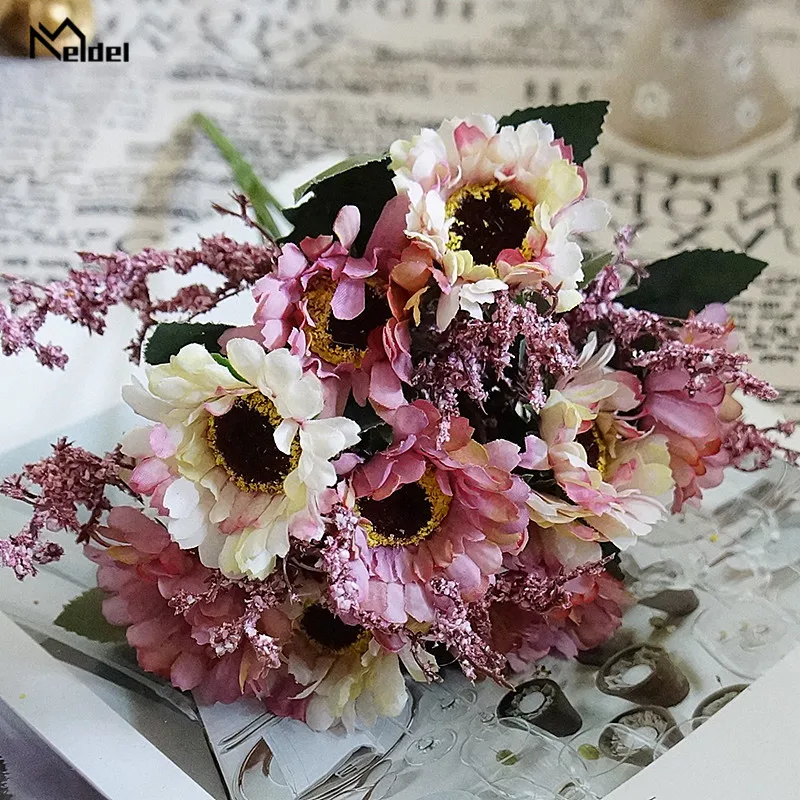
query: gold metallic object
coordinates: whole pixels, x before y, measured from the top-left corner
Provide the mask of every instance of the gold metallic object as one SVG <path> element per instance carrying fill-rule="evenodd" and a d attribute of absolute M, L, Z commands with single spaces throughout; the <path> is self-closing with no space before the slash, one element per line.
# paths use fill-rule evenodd
<path fill-rule="evenodd" d="M 53 34 L 68 17 L 84 36 L 87 44 L 94 38 L 96 28 L 93 8 L 91 0 L 0 0 L 0 42 L 10 51 L 17 55 L 28 56 L 30 51 L 31 30 L 40 31 L 40 25 Z M 58 53 L 63 53 L 63 48 L 79 46 L 81 42 L 80 36 L 68 27 L 50 44 Z M 37 58 L 49 57 L 53 54 L 45 47 L 37 42 L 35 50 Z M 49 41 L 49 37 L 42 35 Z"/>

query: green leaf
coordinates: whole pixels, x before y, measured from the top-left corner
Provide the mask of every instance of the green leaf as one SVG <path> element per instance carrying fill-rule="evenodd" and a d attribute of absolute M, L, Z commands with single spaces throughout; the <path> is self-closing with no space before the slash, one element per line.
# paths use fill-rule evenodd
<path fill-rule="evenodd" d="M 285 217 L 294 225 L 294 230 L 283 240 L 297 243 L 307 236 L 312 237 L 331 233 L 334 221 L 341 208 L 346 205 L 358 206 L 361 217 L 361 227 L 352 249 L 355 256 L 362 255 L 377 220 L 386 203 L 396 195 L 387 157 L 345 169 L 312 184 L 305 200 L 298 205 L 283 212 Z"/>
<path fill-rule="evenodd" d="M 584 276 L 581 286 L 585 286 L 589 284 L 604 267 L 611 263 L 614 253 L 608 252 L 603 253 L 589 256 L 583 263 L 582 268 Z"/>
<path fill-rule="evenodd" d="M 553 126 L 557 138 L 563 138 L 565 143 L 572 146 L 574 161 L 578 164 L 583 164 L 589 157 L 600 136 L 608 106 L 608 101 L 591 101 L 582 103 L 563 105 L 538 107 L 518 110 L 500 119 L 498 124 L 516 127 L 525 122 L 538 119 Z"/>
<path fill-rule="evenodd" d="M 393 443 L 393 431 L 391 426 L 378 416 L 371 405 L 359 406 L 351 394 L 348 400 L 343 413 L 345 417 L 354 421 L 358 424 L 361 430 L 360 442 L 352 449 L 360 454 L 369 456 L 384 450 Z"/>
<path fill-rule="evenodd" d="M 362 432 L 364 432 L 381 425 L 386 424 L 374 410 L 371 405 L 367 404 L 363 406 L 359 405 L 351 394 L 348 399 L 343 414 L 345 417 L 354 421 L 358 424 Z"/>
<path fill-rule="evenodd" d="M 125 641 L 126 628 L 112 625 L 104 618 L 102 611 L 102 603 L 106 596 L 105 592 L 99 588 L 93 588 L 75 598 L 67 604 L 55 620 L 56 625 L 93 641 L 107 643 Z"/>
<path fill-rule="evenodd" d="M 209 138 L 231 167 L 235 179 L 243 194 L 247 196 L 253 208 L 257 222 L 276 240 L 280 235 L 280 231 L 269 209 L 270 206 L 279 212 L 283 211 L 280 204 L 256 175 L 252 167 L 213 121 L 203 114 L 197 113 L 192 116 L 192 123 L 201 129 Z"/>
<path fill-rule="evenodd" d="M 622 305 L 682 319 L 687 317 L 691 311 L 700 312 L 707 304 L 715 302 L 726 303 L 745 290 L 768 264 L 741 253 L 718 250 L 692 250 L 655 262 L 648 267 L 649 277 L 641 282 L 638 288 L 618 298 Z"/>
<path fill-rule="evenodd" d="M 218 342 L 219 337 L 233 326 L 214 323 L 176 323 L 162 323 L 157 326 L 146 345 L 144 359 L 147 364 L 154 365 L 166 363 L 186 345 L 192 343 L 197 343 L 203 346 L 212 354 L 221 352 Z"/>
<path fill-rule="evenodd" d="M 301 198 L 311 190 L 315 184 L 319 183 L 326 179 L 347 171 L 353 168 L 374 162 L 384 160 L 384 155 L 368 154 L 362 154 L 349 157 L 335 164 L 317 175 L 299 187 L 295 189 L 293 194 L 295 203 L 299 202 Z"/>

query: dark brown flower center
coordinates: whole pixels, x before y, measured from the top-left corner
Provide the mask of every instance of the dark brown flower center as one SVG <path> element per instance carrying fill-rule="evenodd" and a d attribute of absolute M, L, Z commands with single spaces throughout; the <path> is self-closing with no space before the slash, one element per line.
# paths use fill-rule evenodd
<path fill-rule="evenodd" d="M 451 499 L 438 488 L 434 472 L 429 468 L 419 482 L 404 484 L 389 496 L 381 500 L 366 497 L 358 500 L 358 510 L 364 521 L 368 532 L 368 541 L 371 546 L 406 546 L 420 542 L 432 534 L 439 526 L 448 513 Z"/>
<path fill-rule="evenodd" d="M 298 441 L 293 442 L 291 456 L 281 452 L 275 444 L 274 431 L 282 420 L 273 403 L 257 391 L 236 400 L 228 412 L 218 417 L 209 417 L 207 440 L 216 462 L 226 470 L 238 487 L 244 491 L 260 491 L 274 494 L 282 491 L 284 478 L 296 467 L 300 454 Z"/>
<path fill-rule="evenodd" d="M 446 210 L 448 217 L 454 218 L 448 244 L 449 249 L 469 251 L 476 264 L 493 265 L 503 249 L 521 249 L 526 252 L 526 237 L 532 222 L 533 205 L 530 200 L 505 189 L 496 182 L 482 187 L 469 186 L 461 189 L 448 199 Z"/>
<path fill-rule="evenodd" d="M 359 642 L 365 634 L 365 629 L 360 626 L 348 625 L 323 606 L 314 604 L 308 607 L 303 614 L 300 623 L 302 630 L 311 641 L 328 651 L 339 652 L 345 650 Z"/>
<path fill-rule="evenodd" d="M 329 278 L 317 278 L 312 284 L 307 295 L 308 312 L 315 325 L 310 332 L 310 350 L 321 358 L 333 364 L 352 363 L 359 367 L 367 349 L 369 334 L 388 320 L 390 315 L 388 302 L 376 287 L 368 282 L 365 287 L 365 309 L 353 320 L 340 320 L 333 315 L 331 305 L 336 286 Z"/>
<path fill-rule="evenodd" d="M 599 471 L 603 477 L 607 468 L 608 456 L 608 447 L 595 425 L 592 428 L 577 436 L 576 441 L 582 445 L 587 455 L 587 463 Z"/>

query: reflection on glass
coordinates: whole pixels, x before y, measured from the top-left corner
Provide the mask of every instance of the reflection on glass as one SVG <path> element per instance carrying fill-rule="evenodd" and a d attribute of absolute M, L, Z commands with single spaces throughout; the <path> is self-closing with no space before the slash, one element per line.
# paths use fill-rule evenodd
<path fill-rule="evenodd" d="M 711 608 L 702 612 L 695 620 L 692 631 L 694 637 L 714 659 L 735 674 L 748 679 L 756 679 L 789 652 L 800 638 L 800 629 L 782 618 L 774 606 L 760 598 L 749 598 L 726 607 Z"/>
<path fill-rule="evenodd" d="M 705 717 L 695 717 L 680 723 L 674 726 L 662 734 L 655 745 L 653 757 L 658 758 L 670 749 L 681 742 L 702 725 L 709 718 Z"/>
<path fill-rule="evenodd" d="M 653 741 L 649 740 L 632 728 L 616 723 L 608 723 L 580 732 L 566 744 L 561 755 L 562 761 L 572 763 L 577 759 L 582 762 L 586 777 L 582 785 L 588 788 L 597 798 L 602 798 L 639 772 L 648 763 L 652 760 Z"/>
<path fill-rule="evenodd" d="M 489 785 L 511 778 L 524 778 L 557 794 L 572 784 L 581 784 L 585 778 L 586 772 L 580 758 L 574 755 L 563 756 L 564 743 L 534 728 L 522 719 L 510 718 L 489 723 L 472 725 L 469 736 L 462 746 L 460 753 L 462 763 L 471 768 Z"/>

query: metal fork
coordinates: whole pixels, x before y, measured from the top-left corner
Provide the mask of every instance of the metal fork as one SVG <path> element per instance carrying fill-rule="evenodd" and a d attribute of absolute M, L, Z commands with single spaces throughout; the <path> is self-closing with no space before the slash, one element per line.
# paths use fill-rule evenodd
<path fill-rule="evenodd" d="M 220 739 L 217 744 L 220 754 L 226 753 L 236 748 L 258 731 L 279 722 L 280 718 L 270 712 L 265 712 L 260 715 L 246 724 L 240 729 Z"/>
<path fill-rule="evenodd" d="M 309 790 L 300 796 L 297 800 L 338 800 L 352 795 L 360 790 L 371 790 L 387 773 L 375 776 L 376 770 L 381 766 L 386 765 L 391 767 L 392 761 L 381 756 L 376 756 L 354 772 L 346 781 L 337 783 L 325 789 L 325 784 L 330 782 L 330 778 L 315 789 Z"/>

